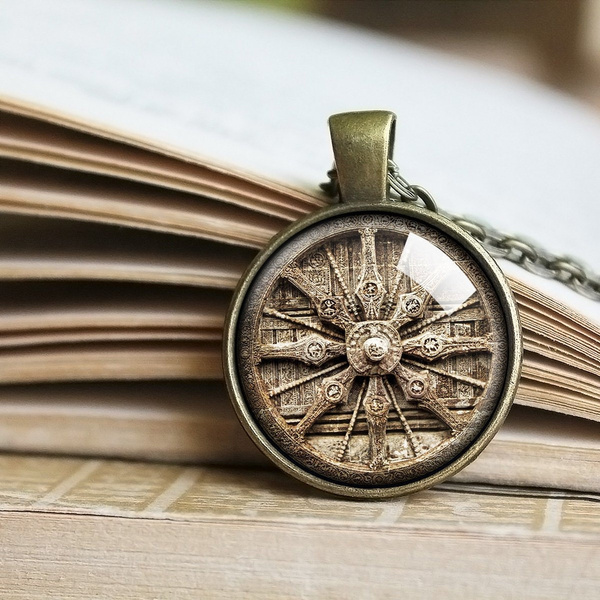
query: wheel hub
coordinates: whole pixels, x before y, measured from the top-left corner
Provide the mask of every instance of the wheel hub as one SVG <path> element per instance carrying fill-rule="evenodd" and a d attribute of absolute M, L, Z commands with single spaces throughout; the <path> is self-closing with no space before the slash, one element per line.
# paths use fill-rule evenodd
<path fill-rule="evenodd" d="M 395 328 L 386 321 L 367 321 L 358 323 L 348 331 L 346 341 L 348 361 L 360 375 L 381 375 L 391 373 L 398 364 L 402 355 L 402 345 L 400 336 Z"/>

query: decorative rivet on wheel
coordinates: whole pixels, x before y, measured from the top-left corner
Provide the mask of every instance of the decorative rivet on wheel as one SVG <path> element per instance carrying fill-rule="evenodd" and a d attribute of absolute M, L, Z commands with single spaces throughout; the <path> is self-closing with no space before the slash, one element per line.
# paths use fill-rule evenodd
<path fill-rule="evenodd" d="M 422 398 L 425 396 L 427 389 L 427 383 L 423 378 L 419 377 L 414 377 L 408 381 L 407 387 L 409 391 L 410 396 L 415 399 Z"/>
<path fill-rule="evenodd" d="M 320 304 L 319 311 L 319 315 L 327 319 L 331 319 L 337 315 L 338 311 L 338 305 L 337 301 L 332 298 L 325 298 Z"/>
<path fill-rule="evenodd" d="M 320 341 L 312 341 L 307 345 L 306 350 L 307 357 L 314 360 L 318 360 L 324 357 L 325 351 L 325 344 Z"/>
<path fill-rule="evenodd" d="M 428 356 L 432 357 L 436 356 L 441 353 L 442 347 L 442 343 L 438 335 L 427 335 L 423 337 L 422 344 L 423 352 Z"/>
<path fill-rule="evenodd" d="M 371 337 L 364 342 L 364 352 L 369 359 L 375 362 L 381 361 L 388 352 L 390 345 L 389 341 L 383 337 Z"/>
<path fill-rule="evenodd" d="M 402 306 L 406 314 L 412 317 L 420 316 L 423 308 L 423 303 L 421 299 L 417 296 L 412 294 L 408 294 L 402 301 Z"/>
<path fill-rule="evenodd" d="M 343 394 L 344 388 L 339 384 L 335 382 L 331 382 L 326 386 L 324 390 L 325 396 L 329 401 L 336 402 L 340 400 Z"/>

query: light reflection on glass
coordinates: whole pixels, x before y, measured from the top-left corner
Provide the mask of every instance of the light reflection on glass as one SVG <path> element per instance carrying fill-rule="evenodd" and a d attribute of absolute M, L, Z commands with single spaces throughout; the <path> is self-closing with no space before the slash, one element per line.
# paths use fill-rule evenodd
<path fill-rule="evenodd" d="M 475 288 L 467 276 L 454 261 L 441 250 L 425 239 L 410 232 L 396 268 L 403 273 L 413 281 L 413 291 L 416 284 L 426 290 L 445 312 L 450 312 L 474 294 Z"/>

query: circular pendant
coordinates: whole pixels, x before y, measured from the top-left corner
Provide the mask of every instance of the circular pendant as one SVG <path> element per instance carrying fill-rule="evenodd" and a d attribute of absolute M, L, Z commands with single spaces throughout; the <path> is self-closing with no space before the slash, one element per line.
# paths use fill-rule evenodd
<path fill-rule="evenodd" d="M 442 480 L 471 462 L 488 443 L 505 418 L 514 397 L 521 361 L 521 339 L 516 306 L 501 271 L 481 246 L 450 221 L 430 211 L 391 202 L 355 203 L 328 208 L 293 225 L 257 257 L 237 289 L 226 325 L 224 373 L 239 418 L 257 445 L 283 469 L 311 485 L 342 495 L 369 497 L 396 495 L 422 489 Z"/>

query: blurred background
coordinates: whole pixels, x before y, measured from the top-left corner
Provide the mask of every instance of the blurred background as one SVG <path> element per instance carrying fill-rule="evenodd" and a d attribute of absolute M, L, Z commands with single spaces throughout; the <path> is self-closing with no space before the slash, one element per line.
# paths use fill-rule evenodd
<path fill-rule="evenodd" d="M 320 15 L 397 36 L 478 61 L 494 65 L 518 73 L 567 92 L 590 104 L 600 111 L 600 0 L 246 0 L 259 4 L 287 10 Z"/>

